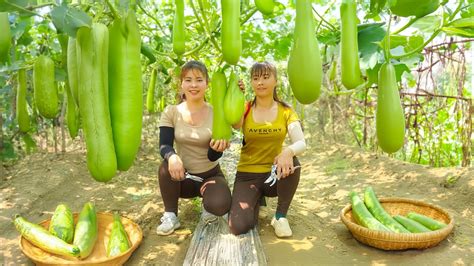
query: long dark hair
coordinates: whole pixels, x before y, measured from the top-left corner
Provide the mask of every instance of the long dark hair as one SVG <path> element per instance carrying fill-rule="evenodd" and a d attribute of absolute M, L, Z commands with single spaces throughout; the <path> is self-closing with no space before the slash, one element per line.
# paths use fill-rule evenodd
<path fill-rule="evenodd" d="M 264 62 L 257 62 L 253 64 L 250 70 L 250 75 L 251 79 L 255 76 L 259 77 L 266 74 L 271 74 L 276 78 L 274 79 L 278 80 L 277 71 L 276 67 L 272 64 L 266 61 L 262 61 Z M 279 103 L 285 107 L 290 107 L 290 105 L 283 101 L 279 99 L 279 98 L 277 94 L 277 87 L 275 86 L 273 93 L 273 100 L 274 100 Z M 256 103 L 256 98 L 255 96 L 251 103 L 254 107 Z"/>
<path fill-rule="evenodd" d="M 181 69 L 180 76 L 180 84 L 182 83 L 185 76 L 188 71 L 192 71 L 196 70 L 202 73 L 206 79 L 206 83 L 209 83 L 209 76 L 207 68 L 202 62 L 195 60 L 190 60 L 183 65 Z M 178 99 L 179 103 L 183 102 L 185 100 L 185 96 L 184 93 L 178 92 Z"/>
<path fill-rule="evenodd" d="M 275 66 L 270 63 L 266 61 L 262 62 L 257 62 L 253 64 L 250 70 L 250 75 L 252 79 L 255 75 L 259 77 L 266 74 L 273 74 L 276 80 L 277 80 L 277 70 Z M 278 95 L 277 94 L 277 87 L 275 86 L 273 93 L 273 100 L 279 103 L 283 106 L 288 108 L 292 107 L 287 103 L 279 99 Z M 256 98 L 255 96 L 251 103 L 252 107 L 256 105 Z M 300 124 L 303 131 L 304 131 L 304 127 L 302 122 L 300 119 Z"/>

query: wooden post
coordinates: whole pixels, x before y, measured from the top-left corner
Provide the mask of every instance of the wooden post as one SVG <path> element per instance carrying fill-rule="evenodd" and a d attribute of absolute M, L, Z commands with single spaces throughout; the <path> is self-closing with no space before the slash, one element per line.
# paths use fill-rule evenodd
<path fill-rule="evenodd" d="M 183 265 L 195 266 L 196 265 L 220 265 L 267 265 L 265 254 L 256 227 L 247 233 L 237 236 L 230 233 L 227 221 L 220 217 L 217 221 L 210 223 L 206 223 L 201 219 L 196 228 L 185 258 Z"/>

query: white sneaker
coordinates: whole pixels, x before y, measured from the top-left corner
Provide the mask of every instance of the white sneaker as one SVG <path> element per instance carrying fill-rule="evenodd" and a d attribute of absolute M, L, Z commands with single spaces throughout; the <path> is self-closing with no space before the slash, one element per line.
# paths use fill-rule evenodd
<path fill-rule="evenodd" d="M 173 212 L 165 212 L 161 218 L 161 220 L 160 218 L 161 224 L 158 226 L 156 231 L 158 235 L 169 235 L 174 232 L 174 230 L 180 227 L 180 223 L 175 213 Z"/>
<path fill-rule="evenodd" d="M 202 210 L 201 219 L 206 223 L 211 223 L 217 220 L 218 218 L 219 217 L 209 212 L 202 206 Z"/>
<path fill-rule="evenodd" d="M 283 217 L 278 219 L 278 220 L 274 217 L 273 216 L 271 223 L 271 224 L 274 228 L 276 236 L 281 238 L 286 237 L 288 237 L 292 236 L 292 231 L 290 227 L 287 219 Z"/>

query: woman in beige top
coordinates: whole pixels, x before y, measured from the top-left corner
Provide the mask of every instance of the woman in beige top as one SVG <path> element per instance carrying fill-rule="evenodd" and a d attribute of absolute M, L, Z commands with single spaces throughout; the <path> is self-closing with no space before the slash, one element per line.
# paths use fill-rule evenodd
<path fill-rule="evenodd" d="M 168 235 L 181 226 L 177 216 L 179 198 L 187 198 L 202 197 L 203 209 L 203 219 L 209 222 L 229 212 L 231 201 L 231 195 L 229 187 L 217 161 L 222 156 L 222 152 L 230 145 L 227 140 L 212 140 L 213 109 L 205 100 L 205 93 L 208 87 L 209 78 L 207 68 L 199 61 L 189 61 L 182 68 L 180 77 L 183 101 L 177 105 L 167 106 L 161 116 L 159 125 L 160 131 L 160 153 L 164 160 L 159 168 L 159 185 L 165 208 L 160 224 L 157 228 L 158 235 Z"/>

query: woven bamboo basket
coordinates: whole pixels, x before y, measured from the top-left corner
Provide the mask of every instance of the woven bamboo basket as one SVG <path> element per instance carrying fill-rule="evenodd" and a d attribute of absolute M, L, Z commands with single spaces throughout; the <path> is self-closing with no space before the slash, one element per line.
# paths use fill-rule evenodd
<path fill-rule="evenodd" d="M 20 237 L 19 245 L 23 253 L 33 261 L 37 265 L 121 265 L 125 263 L 142 241 L 142 229 L 135 223 L 132 220 L 122 217 L 121 218 L 122 223 L 128 235 L 131 246 L 127 251 L 117 256 L 111 257 L 110 258 L 106 256 L 106 249 L 112 227 L 113 219 L 113 214 L 101 212 L 97 212 L 98 230 L 98 237 L 92 253 L 85 260 L 73 259 L 67 258 L 47 252 L 35 246 L 23 237 Z M 41 226 L 48 228 L 51 219 L 40 222 Z M 74 217 L 75 223 L 77 223 L 78 213 L 74 213 Z"/>
<path fill-rule="evenodd" d="M 387 232 L 372 230 L 357 224 L 353 218 L 352 213 L 352 209 L 350 204 L 343 208 L 340 214 L 340 218 L 350 231 L 355 238 L 359 241 L 370 246 L 385 250 L 425 249 L 436 245 L 446 238 L 454 228 L 454 220 L 448 213 L 438 206 L 415 200 L 400 198 L 381 198 L 379 200 L 383 207 L 391 216 L 398 215 L 406 216 L 410 212 L 416 212 L 443 222 L 448 226 L 439 230 L 423 233 L 401 233 Z"/>

